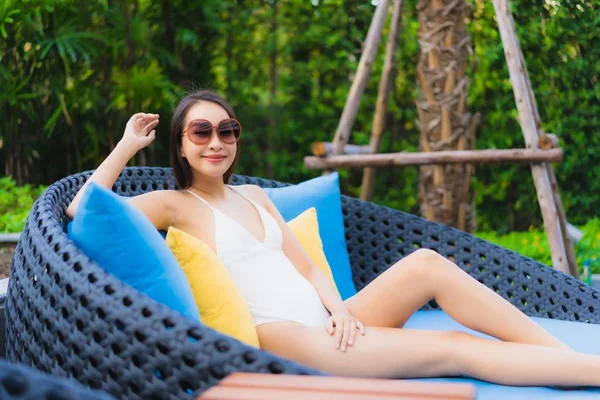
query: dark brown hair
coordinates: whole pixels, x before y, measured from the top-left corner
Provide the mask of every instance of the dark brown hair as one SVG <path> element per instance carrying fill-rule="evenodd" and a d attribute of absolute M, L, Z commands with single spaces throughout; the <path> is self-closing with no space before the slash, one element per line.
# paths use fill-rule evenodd
<path fill-rule="evenodd" d="M 235 112 L 230 104 L 223 98 L 213 91 L 207 90 L 201 90 L 192 93 L 186 96 L 180 101 L 173 114 L 170 132 L 170 160 L 176 181 L 180 188 L 184 189 L 191 186 L 193 177 L 190 164 L 187 160 L 181 156 L 183 125 L 188 112 L 192 106 L 201 101 L 205 101 L 214 103 L 222 107 L 227 113 L 230 118 L 236 118 Z M 240 143 L 238 140 L 236 155 L 231 166 L 225 173 L 223 177 L 224 183 L 228 183 L 235 167 L 237 165 L 240 153 Z"/>

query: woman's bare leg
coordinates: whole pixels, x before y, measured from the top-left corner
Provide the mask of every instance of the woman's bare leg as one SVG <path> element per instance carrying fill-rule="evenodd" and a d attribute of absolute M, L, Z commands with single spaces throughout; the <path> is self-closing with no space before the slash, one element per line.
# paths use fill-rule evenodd
<path fill-rule="evenodd" d="M 260 325 L 257 329 L 262 349 L 328 373 L 343 376 L 390 378 L 410 378 L 464 375 L 491 382 L 510 385 L 587 386 L 600 386 L 600 357 L 541 346 L 505 342 L 482 338 L 462 332 L 435 331 L 368 327 L 365 336 L 358 335 L 355 344 L 344 352 L 335 349 L 335 339 L 327 334 L 324 327 L 306 327 L 292 323 Z"/>
<path fill-rule="evenodd" d="M 457 321 L 467 327 L 505 341 L 546 346 L 562 349 L 571 349 L 560 341 L 499 295 L 473 278 L 448 259 L 431 250 L 422 249 L 414 252 L 395 264 L 346 302 L 353 315 L 366 325 L 386 327 L 402 327 L 414 312 L 433 298 L 442 309 Z"/>

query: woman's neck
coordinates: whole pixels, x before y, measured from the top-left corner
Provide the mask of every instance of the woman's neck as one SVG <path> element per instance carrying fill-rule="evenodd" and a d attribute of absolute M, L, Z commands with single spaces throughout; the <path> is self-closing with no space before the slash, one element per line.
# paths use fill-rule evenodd
<path fill-rule="evenodd" d="M 214 199 L 224 199 L 226 195 L 226 191 L 227 189 L 222 177 L 212 178 L 205 178 L 207 177 L 199 178 L 196 177 L 191 184 L 190 188 L 204 195 Z"/>

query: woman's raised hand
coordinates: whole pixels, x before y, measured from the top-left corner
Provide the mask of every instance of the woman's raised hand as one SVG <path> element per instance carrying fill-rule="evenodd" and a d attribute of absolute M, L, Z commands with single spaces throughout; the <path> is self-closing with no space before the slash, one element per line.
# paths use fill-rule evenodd
<path fill-rule="evenodd" d="M 128 122 L 125 129 L 124 135 L 115 148 L 101 164 L 78 192 L 70 204 L 67 208 L 66 213 L 70 218 L 74 217 L 84 189 L 89 183 L 94 182 L 110 189 L 113 185 L 121 172 L 131 158 L 138 151 L 149 145 L 155 138 L 155 132 L 154 128 L 158 125 L 159 119 L 159 114 L 136 113 L 132 116 Z"/>
<path fill-rule="evenodd" d="M 122 140 L 126 141 L 138 150 L 140 150 L 152 143 L 155 138 L 155 132 L 154 128 L 159 124 L 159 114 L 137 113 L 131 117 L 127 123 Z"/>

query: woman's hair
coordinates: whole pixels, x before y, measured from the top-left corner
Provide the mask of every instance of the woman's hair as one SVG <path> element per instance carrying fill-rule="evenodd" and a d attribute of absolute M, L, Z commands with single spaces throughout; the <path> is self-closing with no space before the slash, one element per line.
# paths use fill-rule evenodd
<path fill-rule="evenodd" d="M 183 125 L 189 109 L 197 103 L 201 101 L 205 101 L 214 103 L 222 107 L 227 113 L 230 118 L 236 118 L 235 112 L 230 104 L 223 98 L 216 93 L 209 90 L 200 90 L 192 93 L 186 96 L 180 101 L 173 114 L 170 132 L 170 161 L 176 181 L 180 188 L 184 189 L 189 187 L 192 183 L 192 174 L 191 167 L 187 160 L 181 156 Z M 237 165 L 240 153 L 240 143 L 238 140 L 236 155 L 231 166 L 225 173 L 223 177 L 224 183 L 228 183 L 235 167 Z"/>

